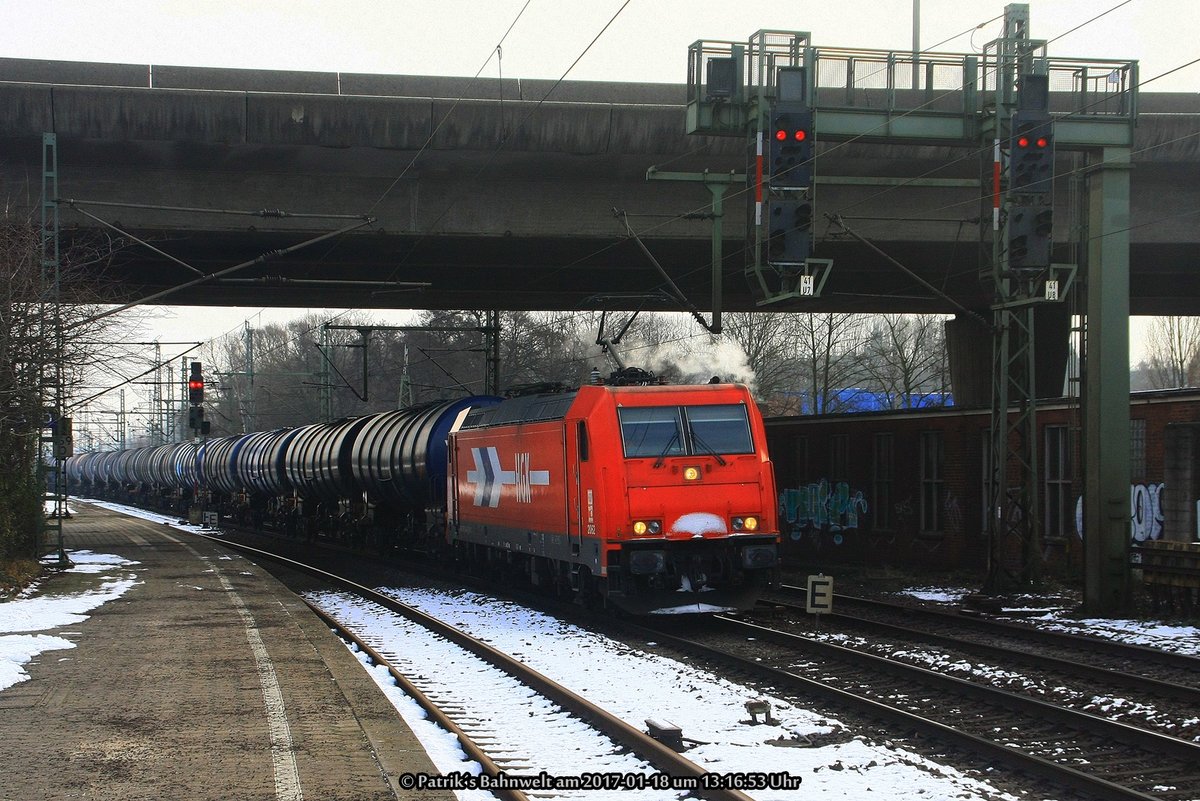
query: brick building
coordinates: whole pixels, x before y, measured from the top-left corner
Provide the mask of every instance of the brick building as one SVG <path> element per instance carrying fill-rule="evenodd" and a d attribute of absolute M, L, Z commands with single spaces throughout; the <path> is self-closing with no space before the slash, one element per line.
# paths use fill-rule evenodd
<path fill-rule="evenodd" d="M 783 555 L 811 564 L 900 565 L 941 569 L 983 567 L 987 553 L 985 515 L 989 412 L 985 409 L 952 408 L 770 418 L 766 422 L 769 450 L 774 463 L 782 511 Z M 1130 453 L 1131 457 L 1130 542 L 1162 539 L 1188 541 L 1200 539 L 1197 523 L 1200 500 L 1200 390 L 1138 392 L 1131 395 Z M 1080 416 L 1078 407 L 1063 400 L 1038 406 L 1038 460 L 1042 470 L 1039 498 L 1043 551 L 1049 566 L 1068 572 L 1077 570 L 1082 559 Z"/>

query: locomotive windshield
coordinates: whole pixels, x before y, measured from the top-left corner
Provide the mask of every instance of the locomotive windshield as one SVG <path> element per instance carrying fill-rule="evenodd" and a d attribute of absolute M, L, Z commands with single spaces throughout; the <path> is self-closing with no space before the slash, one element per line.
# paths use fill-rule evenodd
<path fill-rule="evenodd" d="M 684 440 L 680 432 L 679 407 L 645 407 L 641 408 L 622 408 L 618 409 L 626 458 L 680 455 L 684 453 Z"/>
<path fill-rule="evenodd" d="M 618 408 L 625 458 L 658 457 L 698 454 L 729 454 L 752 453 L 753 447 L 746 407 L 740 404 L 698 406 Z"/>

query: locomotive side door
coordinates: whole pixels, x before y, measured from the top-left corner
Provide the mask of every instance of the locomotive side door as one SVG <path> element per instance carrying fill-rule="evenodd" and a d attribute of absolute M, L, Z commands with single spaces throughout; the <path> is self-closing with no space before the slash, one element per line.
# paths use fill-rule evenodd
<path fill-rule="evenodd" d="M 589 457 L 589 447 L 587 427 L 585 420 L 578 420 L 573 424 L 567 423 L 567 446 L 565 450 L 567 461 L 565 473 L 567 477 L 568 491 L 568 539 L 571 557 L 578 557 L 582 549 L 582 539 L 585 531 L 584 502 L 582 486 L 583 474 L 586 470 Z"/>
<path fill-rule="evenodd" d="M 452 432 L 448 439 L 447 454 L 447 507 L 445 541 L 451 543 L 457 538 L 459 515 L 458 509 L 459 489 L 459 483 L 457 477 L 457 439 Z"/>

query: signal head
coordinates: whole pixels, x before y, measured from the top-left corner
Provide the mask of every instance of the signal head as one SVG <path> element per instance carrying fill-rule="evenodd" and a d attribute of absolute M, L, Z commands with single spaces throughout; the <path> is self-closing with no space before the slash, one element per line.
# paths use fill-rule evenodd
<path fill-rule="evenodd" d="M 202 372 L 202 362 L 191 362 L 190 367 L 191 372 L 188 381 L 188 388 L 189 402 L 195 406 L 204 403 L 204 394 L 205 384 Z"/>

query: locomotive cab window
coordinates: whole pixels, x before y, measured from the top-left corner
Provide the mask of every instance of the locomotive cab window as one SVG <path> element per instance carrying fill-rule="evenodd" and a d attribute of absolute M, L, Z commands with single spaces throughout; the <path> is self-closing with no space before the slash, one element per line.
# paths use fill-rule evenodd
<path fill-rule="evenodd" d="M 625 458 L 662 457 L 688 455 L 753 453 L 753 447 L 746 408 L 739 404 L 701 406 L 620 408 L 619 413 Z"/>
<path fill-rule="evenodd" d="M 675 407 L 644 407 L 618 409 L 625 455 L 628 458 L 669 456 L 684 454 L 684 442 L 680 432 L 679 410 Z"/>
<path fill-rule="evenodd" d="M 577 424 L 577 445 L 580 462 L 585 462 L 589 460 L 589 443 L 586 422 L 580 419 Z"/>
<path fill-rule="evenodd" d="M 697 453 L 713 452 L 724 454 L 752 453 L 753 449 L 746 409 L 743 405 L 730 404 L 728 405 L 698 406 L 685 407 L 684 411 L 692 444 L 692 452 Z"/>

